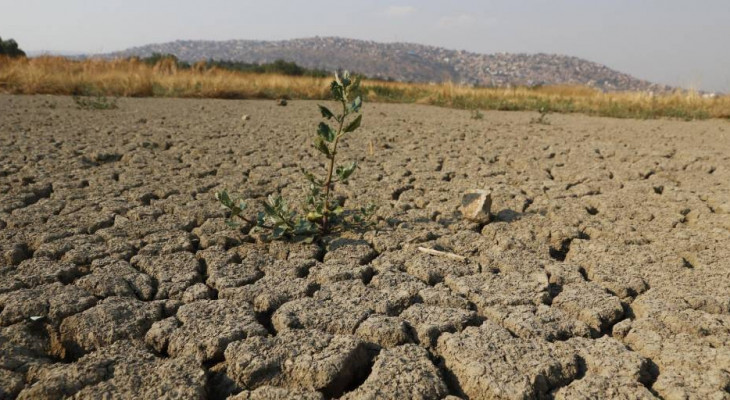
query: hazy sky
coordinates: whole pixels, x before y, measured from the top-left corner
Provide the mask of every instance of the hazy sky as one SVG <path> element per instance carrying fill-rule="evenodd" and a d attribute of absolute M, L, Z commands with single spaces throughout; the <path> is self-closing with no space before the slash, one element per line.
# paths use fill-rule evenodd
<path fill-rule="evenodd" d="M 497 52 L 558 53 L 585 58 L 651 81 L 707 90 L 730 92 L 730 0 L 520 0 L 384 1 L 310 0 L 304 1 L 254 0 L 0 0 L 0 37 L 15 38 L 25 51 L 106 52 L 144 44 L 182 39 L 285 39 L 316 36 L 334 36 L 381 41 L 405 41 L 485 53 Z"/>

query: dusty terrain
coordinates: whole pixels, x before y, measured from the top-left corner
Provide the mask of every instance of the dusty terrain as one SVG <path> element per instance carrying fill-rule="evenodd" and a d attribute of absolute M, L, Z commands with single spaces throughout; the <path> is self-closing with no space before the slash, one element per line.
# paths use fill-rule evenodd
<path fill-rule="evenodd" d="M 321 162 L 309 144 L 318 120 L 315 102 L 295 101 L 279 108 L 271 101 L 120 99 L 118 111 L 79 111 L 69 97 L 0 97 L 0 398 L 40 399 L 73 398 L 225 398 L 233 394 L 236 399 L 331 398 L 363 399 L 522 398 L 728 399 L 730 391 L 730 123 L 718 120 L 701 122 L 619 120 L 568 115 L 549 115 L 550 125 L 530 124 L 536 114 L 487 112 L 483 120 L 472 120 L 468 112 L 421 106 L 365 104 L 363 128 L 345 141 L 341 155 L 359 159 L 361 168 L 338 193 L 348 206 L 373 201 L 379 205 L 377 230 L 326 237 L 320 244 L 259 243 L 244 230 L 229 229 L 212 194 L 223 187 L 254 200 L 278 190 L 295 199 L 301 194 L 299 165 L 316 168 Z M 463 221 L 458 208 L 464 190 L 485 188 L 493 190 L 493 221 L 483 226 Z M 416 251 L 421 246 L 466 256 L 463 262 Z"/>

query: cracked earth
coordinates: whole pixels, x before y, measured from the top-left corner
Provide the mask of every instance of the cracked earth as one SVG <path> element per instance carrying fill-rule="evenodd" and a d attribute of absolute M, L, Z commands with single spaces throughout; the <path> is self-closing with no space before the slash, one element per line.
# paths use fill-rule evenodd
<path fill-rule="evenodd" d="M 550 115 L 550 125 L 531 124 L 531 113 L 487 112 L 483 120 L 472 120 L 469 112 L 411 105 L 366 104 L 362 130 L 344 140 L 341 159 L 357 159 L 361 167 L 349 184 L 338 187 L 337 197 L 352 206 L 372 201 L 379 205 L 376 229 L 326 237 L 317 244 L 263 243 L 244 229 L 230 229 L 213 193 L 224 188 L 254 201 L 279 190 L 290 199 L 302 196 L 300 166 L 315 170 L 323 165 L 309 144 L 318 120 L 315 102 L 293 101 L 283 108 L 270 101 L 120 99 L 118 111 L 79 111 L 67 97 L 0 95 L 0 399 L 112 398 L 233 399 L 545 399 L 729 399 L 730 389 L 730 125 L 725 121 L 688 122 L 619 120 L 572 115 Z M 486 225 L 466 222 L 458 211 L 462 194 L 471 188 L 492 190 L 492 221 Z M 465 261 L 418 252 L 419 246 L 464 256 Z"/>

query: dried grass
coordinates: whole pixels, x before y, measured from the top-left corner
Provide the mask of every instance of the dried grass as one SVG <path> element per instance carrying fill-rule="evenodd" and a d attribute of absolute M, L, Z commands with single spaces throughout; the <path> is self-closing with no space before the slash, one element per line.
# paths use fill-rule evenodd
<path fill-rule="evenodd" d="M 96 95 L 140 97 L 247 98 L 272 99 L 286 97 L 297 99 L 328 99 L 328 78 L 300 77 L 269 74 L 244 73 L 213 68 L 178 69 L 176 65 L 166 60 L 152 66 L 137 60 L 95 60 L 75 61 L 60 57 L 40 57 L 27 59 L 0 58 L 0 91 L 13 94 Z M 605 93 L 585 86 L 546 86 L 534 88 L 478 88 L 450 84 L 417 84 L 366 80 L 363 84 L 363 93 L 367 101 L 429 104 L 463 109 L 504 110 L 545 110 L 553 112 L 577 113 L 625 118 L 650 118 L 667 117 L 687 119 L 730 118 L 730 96 L 704 98 L 696 92 L 680 92 L 661 94 L 638 92 L 619 92 Z"/>

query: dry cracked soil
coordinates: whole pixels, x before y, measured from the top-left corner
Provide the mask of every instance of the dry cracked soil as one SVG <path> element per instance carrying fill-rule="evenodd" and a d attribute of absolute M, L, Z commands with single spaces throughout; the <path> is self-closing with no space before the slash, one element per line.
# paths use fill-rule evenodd
<path fill-rule="evenodd" d="M 230 229 L 213 192 L 225 188 L 255 202 L 274 192 L 300 199 L 303 188 L 299 169 L 324 167 L 309 143 L 318 119 L 315 102 L 293 101 L 281 108 L 272 101 L 121 99 L 117 110 L 80 111 L 69 97 L 1 96 L 0 104 L 0 399 L 199 399 L 445 399 L 729 399 L 730 390 L 730 123 L 718 120 L 701 122 L 620 120 L 572 115 L 550 115 L 550 125 L 534 124 L 530 113 L 487 112 L 483 120 L 471 120 L 469 112 L 414 105 L 365 104 L 363 129 L 344 140 L 341 159 L 356 159 L 361 166 L 350 183 L 338 187 L 337 198 L 348 207 L 372 201 L 379 205 L 374 229 L 329 236 L 314 244 L 265 243 L 244 228 Z M 459 211 L 462 194 L 471 188 L 492 190 L 492 221 L 484 225 L 465 221 Z M 418 246 L 460 255 L 464 260 L 421 253 Z"/>

